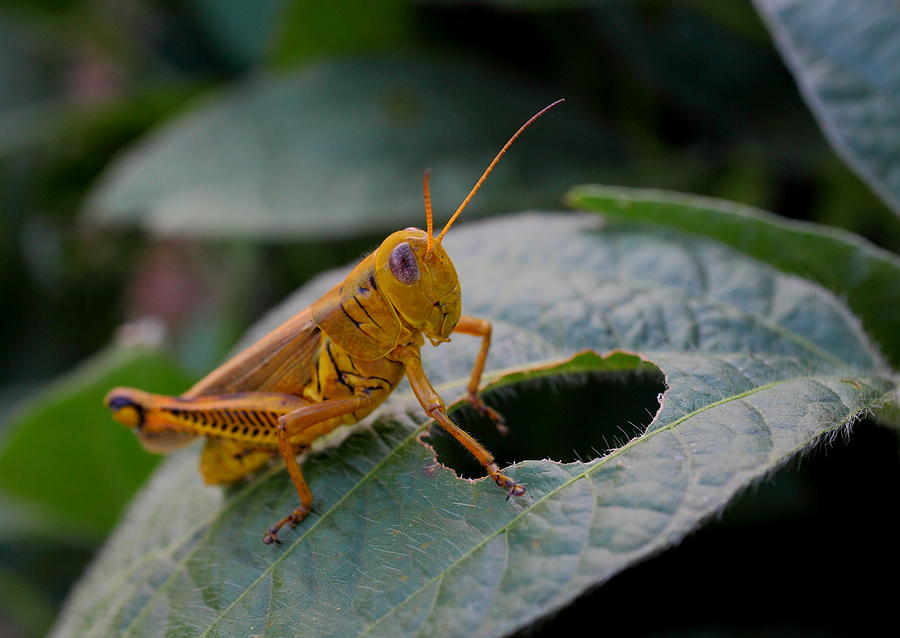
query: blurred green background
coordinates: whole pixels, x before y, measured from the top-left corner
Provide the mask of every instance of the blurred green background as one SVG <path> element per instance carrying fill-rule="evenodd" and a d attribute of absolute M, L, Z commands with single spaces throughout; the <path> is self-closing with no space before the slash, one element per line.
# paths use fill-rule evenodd
<path fill-rule="evenodd" d="M 470 211 L 470 217 L 534 208 L 558 209 L 566 187 L 585 181 L 675 189 L 747 203 L 790 217 L 848 229 L 895 253 L 900 251 L 900 220 L 832 150 L 749 0 L 512 1 L 390 0 L 315 2 L 292 0 L 3 0 L 0 4 L 0 260 L 3 296 L 0 401 L 5 416 L 0 447 L 0 636 L 41 636 L 126 502 L 155 462 L 107 418 L 94 398 L 116 381 L 175 392 L 216 364 L 253 320 L 316 273 L 352 261 L 394 228 L 421 223 L 421 171 L 431 166 L 438 216 L 445 217 L 507 137 L 532 113 L 561 95 L 569 101 L 527 134 Z M 898 567 L 898 554 L 871 539 L 898 537 L 874 486 L 900 478 L 896 437 L 867 419 L 849 440 L 838 441 L 744 496 L 718 521 L 663 557 L 631 570 L 535 631 L 549 635 L 600 613 L 605 628 L 632 635 L 679 631 L 690 634 L 853 633 L 856 609 L 876 606 L 859 588 L 865 566 Z M 177 200 L 168 192 L 228 179 L 224 167 L 273 188 L 257 201 Z M 218 139 L 221 130 L 264 136 L 275 118 L 297 118 L 289 139 L 264 139 L 282 154 L 262 155 Z M 832 588 L 846 582 L 838 609 L 808 610 L 797 599 L 816 590 L 824 577 Z M 109 462 L 81 469 L 94 482 L 60 486 L 56 468 L 85 464 L 85 448 Z M 205 172 L 171 160 L 221 141 L 220 162 Z M 63 421 L 86 426 L 62 439 L 42 425 Z M 665 591 L 656 615 L 642 613 L 641 601 Z M 770 583 L 769 574 L 787 564 L 796 581 Z M 292 189 L 292 175 L 313 185 L 299 197 Z M 21 485 L 29 471 L 44 478 Z"/>

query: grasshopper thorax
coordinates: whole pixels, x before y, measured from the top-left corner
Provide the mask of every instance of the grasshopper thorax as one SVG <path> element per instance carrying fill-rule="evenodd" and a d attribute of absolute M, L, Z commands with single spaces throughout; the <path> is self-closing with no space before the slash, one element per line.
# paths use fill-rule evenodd
<path fill-rule="evenodd" d="M 440 242 L 433 239 L 429 244 L 427 232 L 416 228 L 409 228 L 390 234 L 375 251 L 375 276 L 379 289 L 394 308 L 403 321 L 415 330 L 421 331 L 435 344 L 447 340 L 459 320 L 461 310 L 460 283 L 453 264 Z"/>

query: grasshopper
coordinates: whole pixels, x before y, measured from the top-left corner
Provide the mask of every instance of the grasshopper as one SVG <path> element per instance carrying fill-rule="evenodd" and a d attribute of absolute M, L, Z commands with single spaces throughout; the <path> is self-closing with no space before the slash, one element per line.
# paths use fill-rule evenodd
<path fill-rule="evenodd" d="M 477 393 L 491 342 L 492 325 L 488 320 L 461 314 L 461 286 L 455 269 L 441 241 L 511 144 L 539 117 L 564 100 L 557 100 L 525 122 L 499 152 L 438 235 L 434 236 L 428 171 L 423 180 L 427 229 L 409 228 L 392 233 L 334 288 L 251 346 L 226 361 L 180 396 L 162 396 L 131 388 L 113 388 L 104 399 L 115 421 L 132 428 L 145 449 L 159 453 L 172 451 L 203 435 L 207 438 L 200 459 L 200 473 L 207 484 L 229 484 L 261 468 L 277 454 L 282 457 L 301 504 L 266 530 L 262 542 L 274 544 L 283 525 L 297 526 L 311 511 L 313 498 L 296 458 L 317 439 L 339 426 L 359 422 L 387 398 L 405 375 L 422 409 L 480 461 L 493 481 L 510 496 L 522 496 L 526 488 L 501 472 L 491 453 L 449 418 L 444 402 L 423 371 L 420 352 L 426 338 L 435 346 L 450 340 L 452 332 L 480 337 L 482 343 L 469 378 L 467 400 L 479 412 L 491 418 L 502 432 L 506 429 L 501 415 L 484 403 Z"/>

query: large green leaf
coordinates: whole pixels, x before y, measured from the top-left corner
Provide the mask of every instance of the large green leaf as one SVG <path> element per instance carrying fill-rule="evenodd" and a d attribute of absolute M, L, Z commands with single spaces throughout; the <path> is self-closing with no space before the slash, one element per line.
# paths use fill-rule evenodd
<path fill-rule="evenodd" d="M 316 496 L 315 512 L 275 548 L 261 544 L 261 533 L 272 520 L 292 508 L 296 498 L 284 469 L 275 466 L 245 484 L 224 491 L 203 486 L 196 472 L 196 450 L 181 451 L 162 466 L 71 599 L 53 636 L 292 636 L 505 635 L 554 610 L 623 569 L 680 540 L 746 486 L 829 432 L 834 432 L 896 391 L 896 379 L 879 361 L 853 315 L 828 291 L 701 237 L 588 214 L 528 214 L 460 227 L 445 242 L 458 267 L 467 312 L 493 319 L 496 337 L 487 366 L 491 383 L 521 389 L 523 377 L 645 368 L 651 361 L 663 371 L 668 389 L 648 430 L 608 454 L 583 463 L 528 459 L 509 468 L 508 473 L 528 486 L 527 496 L 509 500 L 488 480 L 460 480 L 449 469 L 428 470 L 433 454 L 417 440 L 429 425 L 408 390 L 400 388 L 367 427 L 356 428 L 340 445 L 328 447 L 304 460 L 305 473 Z M 478 346 L 476 339 L 460 338 L 424 354 L 428 372 L 448 400 L 459 399 Z M 251 339 L 316 298 L 341 275 L 332 273 L 302 289 L 254 330 Z M 564 434 L 574 425 L 565 412 L 553 421 L 533 425 Z M 605 420 L 604 405 L 596 405 L 589 426 L 599 431 Z M 599 355 L 621 348 L 640 354 Z"/>
<path fill-rule="evenodd" d="M 769 27 L 806 100 L 835 150 L 900 214 L 900 121 L 897 116 L 900 106 L 900 13 L 896 0 L 754 0 Z"/>
<path fill-rule="evenodd" d="M 0 448 L 0 503 L 4 503 L 4 514 L 0 516 L 0 539 L 40 533 L 96 542 L 115 524 L 122 509 L 149 474 L 157 460 L 133 446 L 132 435 L 124 428 L 110 428 L 108 411 L 101 402 L 107 391 L 114 385 L 136 385 L 160 392 L 179 392 L 188 381 L 170 359 L 157 351 L 142 347 L 108 351 L 88 362 L 24 405 L 11 419 Z"/>
<path fill-rule="evenodd" d="M 433 168 L 433 198 L 439 221 L 453 210 L 506 140 L 524 120 L 558 96 L 526 85 L 514 78 L 463 63 L 432 63 L 398 57 L 321 63 L 291 75 L 259 77 L 219 96 L 157 132 L 114 165 L 89 201 L 86 218 L 96 223 L 140 223 L 162 233 L 201 236 L 252 235 L 277 239 L 349 236 L 423 223 L 422 174 L 427 167 Z M 472 206 L 472 214 L 488 210 L 510 210 L 529 203 L 554 205 L 574 178 L 599 175 L 598 157 L 613 157 L 597 126 L 573 105 L 566 105 L 566 118 L 553 113 L 528 132 L 500 166 Z"/>
<path fill-rule="evenodd" d="M 395 51 L 409 48 L 414 36 L 411 4 L 405 0 L 368 0 L 364 4 L 351 0 L 332 0 L 325 3 L 314 0 L 291 0 L 281 20 L 271 57 L 274 64 L 284 67 L 319 58 L 365 52 L 370 54 L 374 51 Z"/>
<path fill-rule="evenodd" d="M 567 202 L 573 207 L 676 228 L 716 239 L 750 256 L 773 265 L 781 270 L 814 280 L 846 300 L 894 367 L 900 366 L 900 267 L 900 258 L 871 244 L 858 236 L 835 228 L 781 218 L 751 207 L 715 199 L 657 190 L 590 185 L 573 188 L 567 195 Z"/>
<path fill-rule="evenodd" d="M 323 2 L 307 0 L 190 0 L 188 4 L 197 15 L 217 46 L 232 63 L 241 66 L 258 65 L 268 57 L 277 66 L 285 67 L 316 58 L 350 53 L 395 50 L 409 44 L 412 31 L 409 16 L 412 6 L 404 0 L 371 0 L 361 3 L 350 0 Z"/>

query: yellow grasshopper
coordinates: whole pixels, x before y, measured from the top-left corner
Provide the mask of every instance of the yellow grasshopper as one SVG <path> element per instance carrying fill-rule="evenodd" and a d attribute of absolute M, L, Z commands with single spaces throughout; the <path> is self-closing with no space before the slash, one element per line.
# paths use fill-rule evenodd
<path fill-rule="evenodd" d="M 477 395 L 491 340 L 492 324 L 487 320 L 461 314 L 461 286 L 454 266 L 442 245 L 442 239 L 509 147 L 528 126 L 563 100 L 558 100 L 533 116 L 510 138 L 440 232 L 434 238 L 428 172 L 423 179 L 427 229 L 408 228 L 391 234 L 332 290 L 251 346 L 232 357 L 180 396 L 162 396 L 130 388 L 113 388 L 104 400 L 116 421 L 133 428 L 145 449 L 160 453 L 172 451 L 199 436 L 207 437 L 200 461 L 200 471 L 207 484 L 230 484 L 267 464 L 277 452 L 282 457 L 299 496 L 300 506 L 268 528 L 262 540 L 268 544 L 278 542 L 278 532 L 286 523 L 295 526 L 311 512 L 312 495 L 295 457 L 317 439 L 339 426 L 360 421 L 386 399 L 405 374 L 423 410 L 464 446 L 485 468 L 494 482 L 511 496 L 524 495 L 525 488 L 501 472 L 491 453 L 449 419 L 444 403 L 424 373 L 419 351 L 426 337 L 434 346 L 450 340 L 451 332 L 477 336 L 483 340 L 468 382 L 468 402 L 504 429 L 502 417 Z"/>

